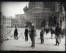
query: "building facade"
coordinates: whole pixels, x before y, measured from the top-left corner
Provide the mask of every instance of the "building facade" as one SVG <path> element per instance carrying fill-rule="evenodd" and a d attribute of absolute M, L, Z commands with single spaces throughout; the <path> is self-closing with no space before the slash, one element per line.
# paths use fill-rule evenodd
<path fill-rule="evenodd" d="M 15 15 L 15 17 L 16 18 L 12 19 L 12 24 L 11 22 L 12 27 L 18 26 L 16 27 L 21 28 L 25 27 L 25 25 L 28 20 L 29 19 L 27 19 L 25 14 L 19 14 Z"/>
<path fill-rule="evenodd" d="M 16 26 L 18 26 L 18 23 L 16 19 L 14 18 L 12 19 L 11 20 L 11 27 L 14 28 Z"/>
<path fill-rule="evenodd" d="M 11 27 L 11 18 L 6 18 L 6 17 L 2 15 L 1 18 L 1 26 L 4 27 Z"/>
<path fill-rule="evenodd" d="M 28 8 L 27 6 L 24 8 L 24 12 L 25 12 L 26 16 L 29 19 L 29 21 L 33 21 L 36 27 L 36 28 L 46 27 L 49 26 L 49 25 L 52 22 L 52 20 L 50 20 L 50 22 L 49 22 L 49 19 L 51 19 L 52 16 L 57 19 L 53 19 L 53 21 L 55 21 L 56 23 L 58 22 L 58 23 L 60 23 L 60 20 L 61 18 L 60 18 L 61 16 L 64 17 L 65 15 L 63 14 L 62 13 L 64 10 L 63 9 L 64 8 L 63 5 L 60 4 L 60 2 L 29 2 Z M 52 25 L 55 26 L 56 24 L 54 23 L 53 24 L 55 24 L 55 25 Z M 61 14 L 61 15 L 60 14 Z M 63 16 L 62 15 L 63 15 Z M 56 20 L 56 21 L 55 20 Z"/>
<path fill-rule="evenodd" d="M 7 27 L 11 27 L 11 18 L 6 18 L 6 22 L 5 26 Z"/>
<path fill-rule="evenodd" d="M 19 15 L 15 15 L 15 19 L 16 19 L 18 23 L 18 27 L 24 27 L 25 25 L 25 20 L 24 19 L 26 18 L 25 14 L 17 14 Z"/>

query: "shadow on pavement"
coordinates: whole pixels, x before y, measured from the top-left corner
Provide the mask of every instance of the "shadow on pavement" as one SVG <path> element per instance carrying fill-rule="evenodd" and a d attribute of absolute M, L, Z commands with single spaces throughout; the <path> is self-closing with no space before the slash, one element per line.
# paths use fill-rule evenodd
<path fill-rule="evenodd" d="M 46 46 L 46 45 L 49 46 L 55 46 L 55 44 L 42 44 Z"/>
<path fill-rule="evenodd" d="M 16 46 L 14 47 L 23 48 L 32 48 L 29 46 Z"/>
<path fill-rule="evenodd" d="M 48 44 L 42 43 L 44 44 L 39 43 L 35 43 L 38 44 L 46 46 L 55 46 L 55 44 Z"/>

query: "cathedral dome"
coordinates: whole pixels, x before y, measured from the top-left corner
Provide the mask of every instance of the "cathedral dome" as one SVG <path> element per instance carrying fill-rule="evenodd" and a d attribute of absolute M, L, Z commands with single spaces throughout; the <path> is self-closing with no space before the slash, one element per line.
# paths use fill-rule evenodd
<path fill-rule="evenodd" d="M 26 5 L 23 10 L 26 11 L 29 9 Z"/>

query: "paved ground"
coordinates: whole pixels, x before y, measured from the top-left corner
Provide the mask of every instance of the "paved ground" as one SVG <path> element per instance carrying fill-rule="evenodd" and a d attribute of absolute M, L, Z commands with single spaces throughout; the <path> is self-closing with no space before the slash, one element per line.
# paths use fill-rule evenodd
<path fill-rule="evenodd" d="M 44 39 L 44 44 L 40 44 L 40 41 L 39 36 L 40 38 L 39 34 L 40 30 L 37 30 L 37 36 L 35 38 L 35 48 L 34 49 L 30 47 L 31 45 L 31 43 L 30 36 L 28 42 L 25 42 L 24 37 L 24 29 L 20 28 L 19 30 L 18 28 L 19 34 L 18 35 L 19 39 L 18 40 L 14 40 L 13 35 L 14 29 L 11 29 L 11 30 L 10 34 L 7 34 L 7 37 L 9 40 L 3 42 L 2 45 L 1 49 L 3 50 L 12 51 L 65 51 L 65 36 L 63 39 L 62 37 L 61 44 L 58 46 L 53 45 L 55 44 L 55 40 L 53 36 L 53 39 L 50 39 L 51 37 L 50 31 L 47 35 L 45 33 L 44 36 L 45 41 Z"/>

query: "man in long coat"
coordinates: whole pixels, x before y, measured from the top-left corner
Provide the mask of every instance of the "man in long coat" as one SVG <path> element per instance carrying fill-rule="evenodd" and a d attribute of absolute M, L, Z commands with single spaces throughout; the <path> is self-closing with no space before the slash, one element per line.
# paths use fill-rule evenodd
<path fill-rule="evenodd" d="M 31 47 L 33 47 L 34 49 L 35 45 L 35 39 L 36 33 L 35 35 L 36 32 L 35 27 L 32 22 L 30 29 L 30 38 L 32 43 Z"/>
<path fill-rule="evenodd" d="M 16 25 L 15 27 L 14 34 L 14 38 L 17 39 L 18 39 L 18 31 Z"/>
<path fill-rule="evenodd" d="M 58 22 L 57 25 L 55 29 L 56 40 L 56 44 L 54 45 L 59 45 L 61 41 L 61 35 L 60 37 L 61 31 L 61 27 L 60 29 Z"/>

